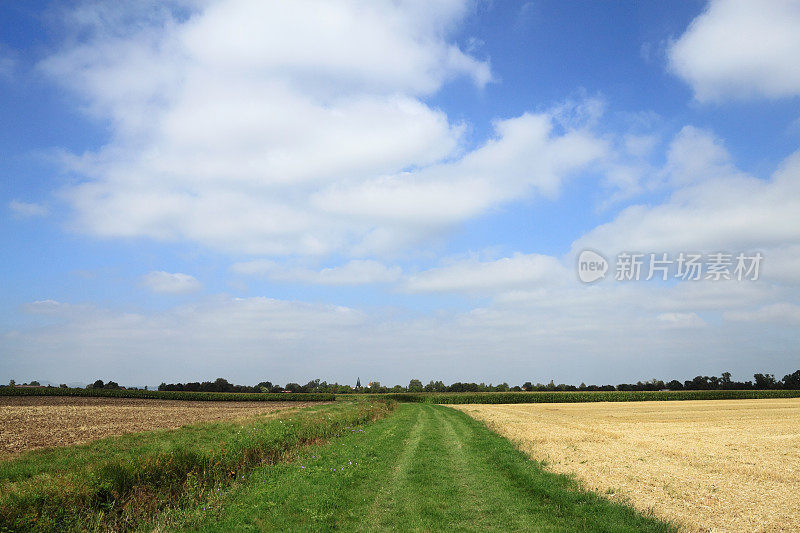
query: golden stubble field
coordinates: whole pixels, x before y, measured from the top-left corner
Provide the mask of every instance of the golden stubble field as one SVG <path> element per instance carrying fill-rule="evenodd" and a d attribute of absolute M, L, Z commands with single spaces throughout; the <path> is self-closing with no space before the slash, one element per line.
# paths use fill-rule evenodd
<path fill-rule="evenodd" d="M 800 399 L 746 400 L 557 404 L 477 405 L 452 406 L 467 413 L 514 442 L 532 458 L 544 462 L 550 471 L 574 475 L 584 486 L 612 498 L 627 501 L 641 510 L 672 521 L 692 531 L 800 531 Z"/>
<path fill-rule="evenodd" d="M 0 397 L 0 459 L 8 458 L 26 450 L 83 443 L 107 436 L 158 429 L 176 428 L 189 424 L 241 418 L 311 405 L 309 402 L 227 402 L 77 397 Z"/>

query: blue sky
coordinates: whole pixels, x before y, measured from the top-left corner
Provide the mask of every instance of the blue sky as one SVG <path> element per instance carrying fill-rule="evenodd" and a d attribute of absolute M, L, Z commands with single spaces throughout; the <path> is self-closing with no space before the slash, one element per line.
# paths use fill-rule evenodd
<path fill-rule="evenodd" d="M 762 370 L 782 375 L 799 368 L 800 298 L 800 128 L 799 9 L 794 3 L 690 2 L 331 2 L 185 1 L 171 3 L 27 2 L 0 6 L 0 211 L 3 287 L 0 308 L 0 380 L 92 381 L 98 377 L 133 384 L 226 377 L 238 382 L 372 379 L 391 384 L 421 380 L 613 382 L 731 372 L 742 380 Z M 612 276 L 589 286 L 578 281 L 575 257 L 587 247 L 613 261 L 617 253 L 763 253 L 763 271 L 756 281 L 618 282 Z"/>

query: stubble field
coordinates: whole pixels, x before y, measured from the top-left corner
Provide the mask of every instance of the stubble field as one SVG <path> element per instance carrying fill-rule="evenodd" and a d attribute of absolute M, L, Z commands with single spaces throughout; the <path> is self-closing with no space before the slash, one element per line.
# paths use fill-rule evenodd
<path fill-rule="evenodd" d="M 84 443 L 108 436 L 158 429 L 169 429 L 191 424 L 241 418 L 311 405 L 307 402 L 226 402 L 161 400 L 118 398 L 66 397 L 0 397 L 0 459 L 5 459 L 27 450 Z"/>
<path fill-rule="evenodd" d="M 676 522 L 693 531 L 795 531 L 800 520 L 800 400 L 796 399 L 613 403 L 488 405 L 469 405 L 453 406 L 486 423 L 491 428 L 514 442 L 532 458 L 544 462 L 549 470 L 573 475 L 585 486 L 616 500 L 628 501 L 642 511 L 652 510 L 655 516 Z"/>

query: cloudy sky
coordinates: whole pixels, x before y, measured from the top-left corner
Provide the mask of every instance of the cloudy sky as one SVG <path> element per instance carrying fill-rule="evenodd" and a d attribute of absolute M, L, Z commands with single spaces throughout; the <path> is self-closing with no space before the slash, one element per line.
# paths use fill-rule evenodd
<path fill-rule="evenodd" d="M 800 368 L 800 4 L 790 1 L 634 2 L 561 2 L 180 0 L 173 2 L 4 2 L 0 7 L 0 273 L 0 380 L 91 381 L 98 378 L 133 384 L 225 378 L 238 383 L 377 380 L 389 385 L 415 378 L 452 381 L 608 383 L 732 372 L 737 379 L 751 379 L 753 372 L 787 373 Z M 578 255 L 589 248 L 609 261 L 606 277 L 586 284 L 577 276 Z M 641 279 L 616 280 L 622 253 L 643 254 Z M 676 262 L 680 254 L 700 254 L 701 279 L 682 279 Z M 737 255 L 761 258 L 757 279 L 734 275 Z M 707 276 L 715 253 L 731 256 L 730 280 Z M 664 276 L 648 276 L 650 253 L 673 262 Z"/>

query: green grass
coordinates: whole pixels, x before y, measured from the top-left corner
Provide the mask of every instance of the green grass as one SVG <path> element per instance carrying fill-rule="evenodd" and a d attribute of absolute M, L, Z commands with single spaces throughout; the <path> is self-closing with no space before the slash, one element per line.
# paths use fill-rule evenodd
<path fill-rule="evenodd" d="M 0 463 L 0 531 L 51 531 L 129 529 L 163 508 L 193 504 L 206 498 L 209 492 L 223 488 L 258 466 L 287 459 L 304 447 L 338 435 L 346 428 L 365 423 L 387 415 L 393 408 L 394 402 L 340 402 L 291 411 L 275 416 L 265 415 L 242 421 L 188 426 L 177 430 L 148 432 L 104 439 L 85 445 L 29 452 L 15 459 Z"/>
<path fill-rule="evenodd" d="M 692 390 L 688 391 L 603 391 L 525 392 L 475 392 L 453 393 L 398 393 L 355 395 L 337 395 L 337 400 L 357 396 L 372 398 L 387 398 L 406 403 L 455 404 L 503 404 L 526 403 L 567 403 L 602 402 L 659 401 L 701 400 L 750 399 L 787 398 L 800 397 L 800 390 Z"/>
<path fill-rule="evenodd" d="M 67 388 L 48 387 L 34 388 L 0 386 L 0 396 L 57 396 L 80 397 L 131 398 L 195 401 L 331 401 L 335 400 L 335 394 L 313 393 L 224 393 L 210 392 L 135 390 Z"/>
<path fill-rule="evenodd" d="M 291 462 L 258 468 L 229 490 L 193 509 L 167 513 L 141 530 L 155 527 L 176 530 L 219 531 L 330 531 L 335 530 L 384 531 L 437 531 L 441 530 L 488 531 L 674 531 L 673 527 L 581 489 L 570 478 L 546 472 L 506 440 L 461 412 L 434 405 L 404 404 L 392 416 L 351 431 L 323 446 L 305 450 Z"/>

